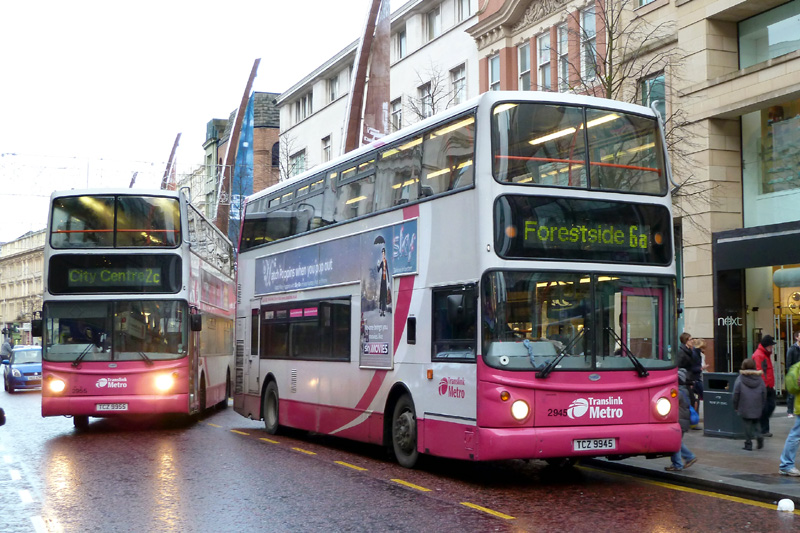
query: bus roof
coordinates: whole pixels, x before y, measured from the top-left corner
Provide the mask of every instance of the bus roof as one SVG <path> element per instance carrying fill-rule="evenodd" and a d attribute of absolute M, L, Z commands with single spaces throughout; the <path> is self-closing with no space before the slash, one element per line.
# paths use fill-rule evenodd
<path fill-rule="evenodd" d="M 258 199 L 275 191 L 283 189 L 318 173 L 323 169 L 337 166 L 397 140 L 424 130 L 437 123 L 481 106 L 491 106 L 498 102 L 517 101 L 526 101 L 606 108 L 610 107 L 622 111 L 656 118 L 656 114 L 652 109 L 636 104 L 590 96 L 565 93 L 534 91 L 489 91 L 477 97 L 392 133 L 373 142 L 341 155 L 322 165 L 316 166 L 287 180 L 280 182 L 247 197 L 246 204 Z"/>
<path fill-rule="evenodd" d="M 129 188 L 115 187 L 113 188 L 90 188 L 80 189 L 58 190 L 52 192 L 51 199 L 59 197 L 78 196 L 113 195 L 146 196 L 158 196 L 180 198 L 180 191 L 176 190 L 146 189 L 137 189 Z"/>

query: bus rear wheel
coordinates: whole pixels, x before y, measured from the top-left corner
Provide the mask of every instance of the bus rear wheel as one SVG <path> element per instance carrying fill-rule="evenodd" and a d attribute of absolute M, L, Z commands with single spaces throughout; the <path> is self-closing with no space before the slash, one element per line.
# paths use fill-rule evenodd
<path fill-rule="evenodd" d="M 279 426 L 279 402 L 278 389 L 276 384 L 274 381 L 270 381 L 267 386 L 264 394 L 263 405 L 263 416 L 265 425 L 265 429 L 268 434 L 277 434 Z"/>
<path fill-rule="evenodd" d="M 393 452 L 399 464 L 404 467 L 413 469 L 419 457 L 419 453 L 417 449 L 417 431 L 415 411 L 413 402 L 410 396 L 406 394 L 401 396 L 395 406 L 392 421 L 391 435 Z"/>

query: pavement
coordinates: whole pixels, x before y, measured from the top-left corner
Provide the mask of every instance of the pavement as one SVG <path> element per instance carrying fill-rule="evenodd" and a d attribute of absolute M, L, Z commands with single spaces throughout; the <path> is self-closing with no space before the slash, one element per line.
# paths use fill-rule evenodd
<path fill-rule="evenodd" d="M 603 459 L 592 460 L 590 464 L 597 467 L 649 477 L 676 484 L 769 503 L 775 503 L 784 498 L 793 500 L 796 508 L 800 508 L 800 477 L 791 477 L 779 474 L 780 457 L 788 434 L 796 420 L 787 416 L 786 406 L 779 403 L 770 421 L 770 429 L 773 436 L 764 438 L 764 447 L 760 450 L 755 449 L 757 442 L 753 441 L 753 451 L 743 450 L 744 438 L 730 438 L 717 436 L 720 426 L 711 420 L 707 430 L 701 408 L 699 429 L 693 429 L 683 435 L 684 442 L 699 460 L 689 468 L 676 472 L 665 471 L 665 467 L 671 464 L 670 457 L 651 459 L 636 457 L 618 461 L 610 461 Z M 798 457 L 797 467 L 800 468 L 800 457 Z"/>

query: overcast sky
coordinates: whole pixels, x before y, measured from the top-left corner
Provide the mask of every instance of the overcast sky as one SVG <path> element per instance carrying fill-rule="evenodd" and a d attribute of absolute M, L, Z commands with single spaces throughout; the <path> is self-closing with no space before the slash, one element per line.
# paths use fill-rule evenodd
<path fill-rule="evenodd" d="M 135 188 L 158 188 L 177 133 L 182 133 L 177 159 L 178 172 L 186 172 L 202 162 L 206 123 L 213 118 L 225 118 L 239 105 L 254 59 L 262 58 L 253 90 L 281 93 L 360 36 L 370 0 L 229 0 L 225 2 L 198 0 L 142 0 L 138 2 L 27 0 L 3 2 L 0 29 L 0 238 L 0 243 L 12 240 L 28 231 L 45 228 L 48 197 L 53 190 L 107 186 L 128 187 L 134 172 L 138 172 Z"/>

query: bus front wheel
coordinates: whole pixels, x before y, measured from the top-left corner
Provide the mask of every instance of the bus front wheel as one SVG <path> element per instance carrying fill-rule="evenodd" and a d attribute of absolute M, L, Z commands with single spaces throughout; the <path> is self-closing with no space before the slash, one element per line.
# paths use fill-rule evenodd
<path fill-rule="evenodd" d="M 266 433 L 275 435 L 278 431 L 279 423 L 279 402 L 278 389 L 275 381 L 270 381 L 267 386 L 264 394 L 263 405 L 263 415 Z"/>
<path fill-rule="evenodd" d="M 88 428 L 89 422 L 89 417 L 86 415 L 74 415 L 73 418 L 73 423 L 75 428 L 79 430 L 84 430 Z"/>
<path fill-rule="evenodd" d="M 417 447 L 417 431 L 415 411 L 413 402 L 409 395 L 405 394 L 400 398 L 395 406 L 392 421 L 392 426 L 391 433 L 393 452 L 399 464 L 404 467 L 409 468 L 413 468 L 418 460 L 419 454 Z"/>

